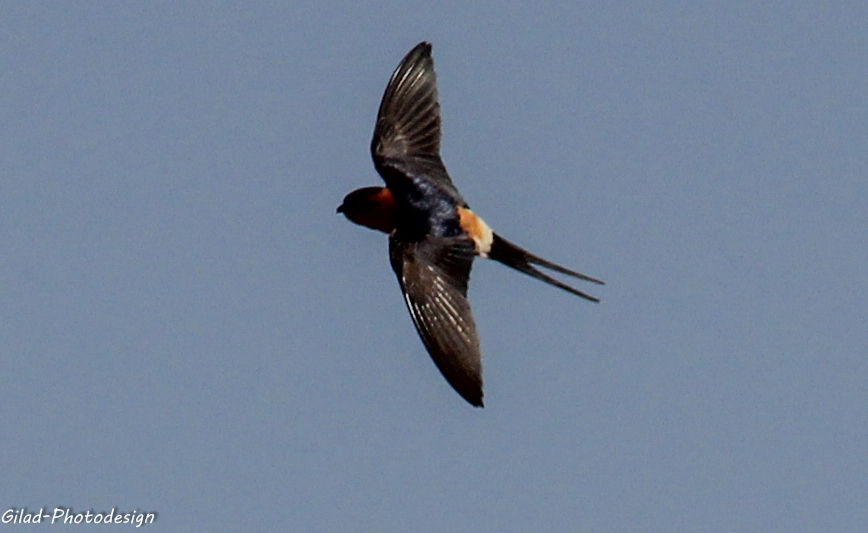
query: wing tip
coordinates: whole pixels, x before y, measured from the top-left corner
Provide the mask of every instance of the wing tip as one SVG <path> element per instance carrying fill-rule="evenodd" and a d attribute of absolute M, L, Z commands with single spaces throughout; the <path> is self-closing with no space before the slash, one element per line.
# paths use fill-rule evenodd
<path fill-rule="evenodd" d="M 484 404 L 482 391 L 480 390 L 476 395 L 472 395 L 461 394 L 462 398 L 474 407 L 479 408 L 484 408 Z"/>
<path fill-rule="evenodd" d="M 474 372 L 469 375 L 465 374 L 456 374 L 441 366 L 441 361 L 435 359 L 435 363 L 447 382 L 458 395 L 473 407 L 480 408 L 484 407 L 483 395 L 484 396 L 481 374 L 481 369 Z"/>
<path fill-rule="evenodd" d="M 414 47 L 413 51 L 416 51 L 430 55 L 432 48 L 432 44 L 428 41 L 421 41 Z"/>
<path fill-rule="evenodd" d="M 432 44 L 426 40 L 419 43 L 412 49 L 407 54 L 402 62 L 402 65 L 415 65 L 421 62 L 432 61 Z"/>

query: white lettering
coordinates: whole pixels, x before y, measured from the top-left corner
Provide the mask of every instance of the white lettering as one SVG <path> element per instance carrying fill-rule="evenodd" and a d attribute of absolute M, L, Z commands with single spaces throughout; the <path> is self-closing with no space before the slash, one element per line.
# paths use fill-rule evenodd
<path fill-rule="evenodd" d="M 65 511 L 65 509 L 60 507 L 56 507 L 53 513 L 51 524 L 54 524 L 55 520 L 64 515 Z"/>

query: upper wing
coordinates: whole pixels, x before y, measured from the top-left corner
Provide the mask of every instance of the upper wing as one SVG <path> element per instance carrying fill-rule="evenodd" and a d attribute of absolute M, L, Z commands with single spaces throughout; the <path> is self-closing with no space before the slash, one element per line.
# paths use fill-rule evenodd
<path fill-rule="evenodd" d="M 401 286 L 407 306 L 419 334 L 435 364 L 452 387 L 466 400 L 474 406 L 483 407 L 481 356 L 477 332 L 469 303 L 466 298 L 467 284 L 474 255 L 474 244 L 468 237 L 428 237 L 420 241 L 409 243 L 400 241 L 393 234 L 390 238 L 390 260 Z"/>
<path fill-rule="evenodd" d="M 435 74 L 430 43 L 421 42 L 406 55 L 393 74 L 382 98 L 371 146 L 372 156 L 377 170 L 389 185 L 393 178 L 425 179 L 432 182 L 442 189 L 461 198 L 448 175 L 440 157 L 441 121 Z"/>

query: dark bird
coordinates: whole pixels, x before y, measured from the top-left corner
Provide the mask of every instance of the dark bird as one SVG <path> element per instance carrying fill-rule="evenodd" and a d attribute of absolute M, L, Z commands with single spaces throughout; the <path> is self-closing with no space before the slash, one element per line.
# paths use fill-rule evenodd
<path fill-rule="evenodd" d="M 536 267 L 541 267 L 572 277 L 599 284 L 603 282 L 538 257 L 500 237 L 472 211 L 451 180 L 440 157 L 441 119 L 430 43 L 422 42 L 408 53 L 392 75 L 381 102 L 371 146 L 374 164 L 387 187 L 363 187 L 347 195 L 337 210 L 353 222 L 389 234 L 390 265 L 396 274 L 410 314 L 421 338 L 434 362 L 450 385 L 469 403 L 478 407 L 483 407 L 481 355 L 476 327 L 466 295 L 472 263 L 476 256 L 492 259 L 590 301 L 598 299 L 553 278 Z"/>

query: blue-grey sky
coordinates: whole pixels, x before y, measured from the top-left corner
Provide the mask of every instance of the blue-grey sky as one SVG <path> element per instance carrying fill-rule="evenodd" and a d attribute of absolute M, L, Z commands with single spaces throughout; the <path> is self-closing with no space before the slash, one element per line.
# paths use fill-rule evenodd
<path fill-rule="evenodd" d="M 156 511 L 158 531 L 463 532 L 865 532 L 868 527 L 868 13 L 864 2 L 599 2 L 427 2 L 289 2 L 5 3 L 0 8 L 0 509 L 72 507 L 74 511 Z M 392 71 L 406 52 L 422 39 L 433 42 L 443 115 L 443 159 L 466 199 L 500 234 L 545 257 L 607 281 L 606 287 L 582 286 L 604 300 L 594 305 L 488 261 L 476 262 L 469 295 L 483 341 L 487 408 L 470 408 L 442 379 L 417 338 L 388 263 L 386 237 L 350 223 L 333 211 L 346 192 L 380 182 L 367 151 L 379 100 Z M 32 531 L 34 526 L 0 525 L 2 531 Z"/>

